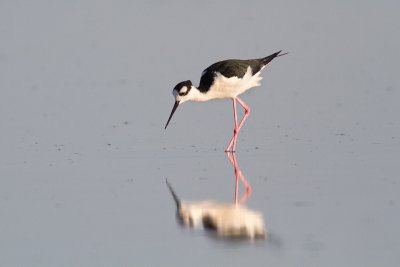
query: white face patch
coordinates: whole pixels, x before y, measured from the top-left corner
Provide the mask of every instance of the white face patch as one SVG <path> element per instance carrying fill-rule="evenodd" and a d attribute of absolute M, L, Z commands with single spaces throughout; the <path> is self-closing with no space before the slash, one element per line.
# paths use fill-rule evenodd
<path fill-rule="evenodd" d="M 180 90 L 179 93 L 182 94 L 186 94 L 186 93 L 188 90 L 187 86 L 183 86 Z"/>

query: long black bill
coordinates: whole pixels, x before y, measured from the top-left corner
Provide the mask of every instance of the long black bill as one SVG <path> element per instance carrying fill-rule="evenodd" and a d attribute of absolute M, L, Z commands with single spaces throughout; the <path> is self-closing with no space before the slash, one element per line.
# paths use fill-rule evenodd
<path fill-rule="evenodd" d="M 166 129 L 174 113 L 179 105 L 179 101 L 176 101 L 174 105 L 168 120 L 166 124 L 165 129 Z"/>

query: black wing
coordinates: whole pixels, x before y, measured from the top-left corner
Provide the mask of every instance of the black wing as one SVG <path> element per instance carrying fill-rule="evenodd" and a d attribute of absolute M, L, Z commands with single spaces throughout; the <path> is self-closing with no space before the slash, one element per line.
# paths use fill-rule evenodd
<path fill-rule="evenodd" d="M 262 67 L 266 65 L 274 58 L 279 55 L 280 51 L 264 58 L 259 59 L 243 60 L 236 59 L 228 60 L 221 61 L 213 64 L 204 70 L 200 80 L 200 84 L 198 89 L 202 92 L 207 92 L 211 86 L 214 80 L 216 73 L 218 72 L 228 78 L 235 77 L 242 78 L 245 74 L 249 66 L 250 67 L 253 75 L 260 71 Z"/>
<path fill-rule="evenodd" d="M 227 60 L 215 63 L 210 66 L 204 70 L 200 80 L 200 84 L 198 89 L 202 92 L 206 92 L 211 86 L 218 71 L 220 73 L 227 78 L 234 77 L 242 78 L 245 74 L 249 66 L 250 66 L 253 74 L 257 73 L 263 66 L 261 61 L 257 60 L 240 60 L 234 59 L 232 60 Z"/>

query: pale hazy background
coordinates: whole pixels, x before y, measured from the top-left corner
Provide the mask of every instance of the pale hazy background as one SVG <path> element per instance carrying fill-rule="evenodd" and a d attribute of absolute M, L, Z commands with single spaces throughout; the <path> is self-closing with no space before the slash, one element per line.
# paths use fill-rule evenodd
<path fill-rule="evenodd" d="M 398 266 L 400 259 L 400 119 L 399 46 L 400 4 L 396 1 L 250 1 L 12 1 L 2 0 L 0 7 L 0 266 L 332 266 Z M 164 183 L 167 176 L 182 198 L 189 199 L 213 198 L 222 201 L 233 201 L 234 171 L 223 152 L 232 134 L 232 113 L 230 100 L 201 103 L 186 103 L 179 108 L 166 132 L 164 126 L 173 104 L 172 89 L 178 81 L 190 79 L 197 85 L 202 70 L 215 61 L 230 58 L 253 58 L 265 56 L 282 49 L 291 53 L 273 61 L 264 72 L 263 85 L 242 97 L 253 110 L 239 137 L 237 157 L 241 169 L 253 186 L 253 194 L 247 205 L 264 213 L 272 238 L 264 242 L 231 242 L 214 238 L 202 232 L 183 229 L 176 224 L 173 203 Z"/>

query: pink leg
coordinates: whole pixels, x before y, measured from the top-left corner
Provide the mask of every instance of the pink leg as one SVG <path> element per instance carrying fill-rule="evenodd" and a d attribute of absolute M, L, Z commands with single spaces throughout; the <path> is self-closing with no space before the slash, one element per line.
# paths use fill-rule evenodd
<path fill-rule="evenodd" d="M 235 123 L 234 130 L 234 134 L 228 146 L 225 151 L 228 152 L 235 152 L 237 137 L 239 132 L 243 125 L 245 120 L 246 120 L 250 113 L 250 109 L 240 98 L 236 97 L 234 98 L 233 99 L 234 117 Z M 237 125 L 236 103 L 236 100 L 238 101 L 241 106 L 245 109 L 245 113 L 239 125 Z"/>
<path fill-rule="evenodd" d="M 245 110 L 245 112 L 244 116 L 241 121 L 237 130 L 239 132 L 243 125 L 245 120 L 246 120 L 250 113 L 250 109 L 240 98 L 236 97 L 237 100 Z"/>
<path fill-rule="evenodd" d="M 237 121 L 236 104 L 236 98 L 232 98 L 233 103 L 234 119 L 234 134 L 228 146 L 225 151 L 226 152 L 230 152 L 234 152 L 234 148 L 236 143 L 237 129 Z M 232 144 L 233 146 L 233 147 L 232 151 L 231 150 Z"/>

